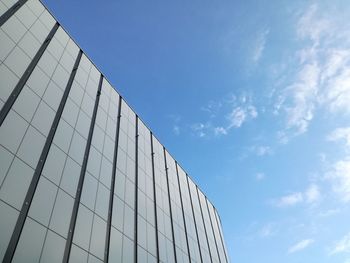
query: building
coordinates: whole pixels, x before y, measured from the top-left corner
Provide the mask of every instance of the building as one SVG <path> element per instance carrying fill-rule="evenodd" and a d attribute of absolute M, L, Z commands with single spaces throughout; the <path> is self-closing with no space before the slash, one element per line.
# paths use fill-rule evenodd
<path fill-rule="evenodd" d="M 0 5 L 0 156 L 0 259 L 4 262 L 175 262 L 228 262 L 219 215 L 212 204 L 176 161 L 64 30 L 39 0 L 1 0 Z"/>

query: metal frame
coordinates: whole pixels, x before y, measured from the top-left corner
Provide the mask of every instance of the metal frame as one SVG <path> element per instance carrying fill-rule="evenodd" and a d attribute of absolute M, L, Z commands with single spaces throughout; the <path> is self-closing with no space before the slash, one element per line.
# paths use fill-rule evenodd
<path fill-rule="evenodd" d="M 178 170 L 178 164 L 176 160 L 175 162 L 176 170 L 178 185 L 180 198 L 181 204 L 182 213 L 184 225 L 185 236 L 186 238 L 186 242 L 188 253 L 189 262 L 191 262 L 191 258 L 189 245 L 188 238 L 186 222 L 184 210 L 182 196 L 180 182 Z"/>
<path fill-rule="evenodd" d="M 172 208 L 171 203 L 170 192 L 169 181 L 168 174 L 168 170 L 166 154 L 166 150 L 164 146 L 163 145 L 164 161 L 165 165 L 165 169 L 167 185 L 168 194 L 169 206 L 170 217 L 172 233 L 173 245 L 174 255 L 175 263 L 177 263 L 176 247 L 175 242 L 174 228 L 173 221 Z"/>
<path fill-rule="evenodd" d="M 212 258 L 211 249 L 209 243 L 207 231 L 206 225 L 204 219 L 202 207 L 199 195 L 199 190 L 197 184 L 196 187 L 197 196 L 200 208 L 203 224 L 205 232 L 206 239 L 207 241 L 208 249 L 211 261 L 212 262 L 213 262 Z"/>
<path fill-rule="evenodd" d="M 155 175 L 154 156 L 153 138 L 153 135 L 151 131 L 150 130 L 151 148 L 151 152 L 152 170 L 153 188 L 154 206 L 155 223 L 156 241 L 156 250 L 157 262 L 161 261 L 160 260 L 159 255 L 159 249 L 158 230 L 158 226 L 157 211 L 156 192 Z"/>
<path fill-rule="evenodd" d="M 86 173 L 87 166 L 91 145 L 92 139 L 96 118 L 97 112 L 101 91 L 103 79 L 103 75 L 101 74 L 98 88 L 92 117 L 87 141 L 85 149 L 84 157 L 81 171 L 79 179 L 75 198 L 70 223 L 68 235 L 66 242 L 64 253 L 63 262 L 68 262 L 71 250 L 72 244 L 75 228 L 79 207 L 82 191 L 84 181 Z"/>
<path fill-rule="evenodd" d="M 199 238 L 198 231 L 197 227 L 195 214 L 194 211 L 192 196 L 191 194 L 189 182 L 189 177 L 186 173 L 186 177 L 187 183 L 190 199 L 191 206 L 192 210 L 192 212 L 195 228 L 197 240 L 198 246 L 199 251 L 200 255 L 201 262 L 203 262 L 203 259 L 201 249 Z"/>
<path fill-rule="evenodd" d="M 22 76 L 19 80 L 19 81 L 11 93 L 9 97 L 3 106 L 0 112 L 0 126 L 2 125 L 6 117 L 14 104 L 26 83 L 46 49 L 56 32 L 59 27 L 59 23 L 57 22 L 56 22 L 41 46 L 30 63 Z"/>
<path fill-rule="evenodd" d="M 118 117 L 116 126 L 115 145 L 114 151 L 113 164 L 111 180 L 110 194 L 109 201 L 109 206 L 107 223 L 105 247 L 104 262 L 106 263 L 110 260 L 109 259 L 110 239 L 112 223 L 113 208 L 114 198 L 115 183 L 116 177 L 116 169 L 118 152 L 119 138 L 120 125 L 121 113 L 121 107 L 122 101 L 123 101 L 121 96 L 119 96 L 118 113 Z"/>
<path fill-rule="evenodd" d="M 30 184 L 17 221 L 4 257 L 4 262 L 11 262 L 13 257 L 27 216 L 39 181 L 45 163 L 56 131 L 68 97 L 80 60 L 82 56 L 82 51 L 80 50 L 76 60 L 69 79 L 66 88 L 64 92 L 59 106 L 54 119 L 50 130 L 45 142 L 45 144 L 41 154 L 33 176 Z"/>
<path fill-rule="evenodd" d="M 210 221 L 211 226 L 214 239 L 217 252 L 219 261 L 221 263 L 221 259 L 220 254 L 219 252 L 217 243 L 216 238 L 215 232 L 214 230 L 212 221 L 209 209 L 207 197 L 205 195 L 205 199 L 207 208 L 208 214 Z"/>
<path fill-rule="evenodd" d="M 138 255 L 137 251 L 138 245 L 138 140 L 139 136 L 138 131 L 138 117 L 135 113 L 136 122 L 135 129 L 135 186 L 134 215 L 134 262 L 137 263 L 138 261 Z"/>

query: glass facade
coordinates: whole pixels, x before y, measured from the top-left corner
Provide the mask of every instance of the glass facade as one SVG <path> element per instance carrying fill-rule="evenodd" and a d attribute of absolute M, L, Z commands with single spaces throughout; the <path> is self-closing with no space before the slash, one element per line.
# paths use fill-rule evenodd
<path fill-rule="evenodd" d="M 1 0 L 0 5 L 0 210 L 0 260 L 4 262 L 211 262 L 229 262 L 219 215 L 213 205 L 142 121 L 71 38 L 39 0 Z"/>

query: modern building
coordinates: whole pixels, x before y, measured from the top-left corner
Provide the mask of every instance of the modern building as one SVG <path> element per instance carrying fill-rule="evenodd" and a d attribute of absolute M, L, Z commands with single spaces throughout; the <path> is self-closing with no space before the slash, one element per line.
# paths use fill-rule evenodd
<path fill-rule="evenodd" d="M 215 207 L 101 73 L 39 0 L 0 0 L 0 226 L 0 260 L 4 262 L 207 262 L 229 262 L 220 219 Z"/>

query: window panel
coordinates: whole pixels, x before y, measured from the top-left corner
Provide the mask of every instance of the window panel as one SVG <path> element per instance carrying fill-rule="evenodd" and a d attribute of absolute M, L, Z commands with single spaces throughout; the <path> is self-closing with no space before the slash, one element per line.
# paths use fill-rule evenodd
<path fill-rule="evenodd" d="M 91 231 L 93 219 L 93 213 L 83 205 L 79 205 L 78 215 L 77 216 L 74 234 L 73 241 L 75 244 L 87 250 L 89 249 L 89 246 Z"/>
<path fill-rule="evenodd" d="M 16 46 L 9 55 L 4 62 L 4 64 L 20 78 L 23 74 L 30 62 L 30 58 L 17 46 Z"/>
<path fill-rule="evenodd" d="M 31 180 L 31 177 L 34 172 L 35 171 L 19 159 L 15 158 L 0 190 L 0 199 L 1 199 L 11 205 L 20 210 L 21 207 Z"/>
<path fill-rule="evenodd" d="M 22 38 L 26 31 L 26 29 L 25 27 L 16 16 L 13 16 L 9 19 L 8 19 L 6 23 L 1 27 L 6 34 L 16 43 L 18 43 L 21 38 Z"/>
<path fill-rule="evenodd" d="M 9 55 L 11 51 L 15 46 L 16 45 L 15 42 L 12 41 L 4 31 L 0 29 L 0 46 L 2 47 L 0 50 L 0 62 L 3 62 L 8 55 Z"/>
<path fill-rule="evenodd" d="M 74 263 L 86 263 L 88 258 L 88 256 L 87 252 L 76 246 L 77 245 L 72 244 L 72 246 L 70 254 L 69 262 Z"/>
<path fill-rule="evenodd" d="M 15 14 L 15 15 L 22 23 L 28 30 L 33 24 L 37 18 L 30 9 L 30 8 L 25 5 L 23 5 Z"/>
<path fill-rule="evenodd" d="M 46 229 L 42 226 L 29 218 L 27 218 L 23 228 L 22 233 L 20 238 L 13 258 L 13 262 L 24 262 L 28 263 L 32 262 L 34 263 L 39 262 L 40 255 L 45 236 Z"/>
<path fill-rule="evenodd" d="M 47 235 L 43 249 L 41 258 L 40 262 L 44 263 L 47 262 L 54 263 L 58 263 L 62 262 L 64 252 L 65 244 L 65 239 L 64 239 L 55 233 L 51 231 L 48 231 Z"/>
<path fill-rule="evenodd" d="M 59 184 L 64 167 L 66 159 L 66 154 L 56 146 L 55 145 L 51 145 L 43 170 L 43 175 L 53 182 L 57 185 L 59 185 Z"/>
<path fill-rule="evenodd" d="M 41 43 L 29 32 L 31 31 L 27 31 L 27 32 L 17 45 L 31 58 L 29 59 L 33 59 L 35 55 L 38 51 L 40 47 Z"/>
<path fill-rule="evenodd" d="M 27 85 L 39 96 L 41 96 L 43 95 L 50 80 L 48 76 L 39 68 L 41 67 L 35 67 L 35 68 L 31 74 L 26 84 Z"/>
<path fill-rule="evenodd" d="M 14 229 L 19 212 L 8 205 L 1 201 L 0 202 L 0 213 L 1 217 L 0 224 L 0 234 L 1 232 L 0 239 L 0 258 L 3 258 L 4 255 L 12 234 L 13 229 Z"/>
<path fill-rule="evenodd" d="M 47 136 L 49 132 L 53 122 L 55 115 L 55 111 L 52 110 L 45 102 L 41 101 L 36 112 L 32 121 L 32 125 L 40 131 L 43 135 Z"/>
<path fill-rule="evenodd" d="M 40 101 L 40 98 L 32 91 L 26 86 L 22 89 L 22 90 L 15 102 L 13 106 L 13 109 L 19 114 L 27 121 L 30 122 L 35 112 Z"/>
<path fill-rule="evenodd" d="M 81 166 L 77 164 L 74 160 L 69 157 L 68 156 L 65 166 L 64 171 L 62 177 L 61 185 L 60 186 L 71 195 L 75 196 L 79 178 L 81 167 Z"/>
<path fill-rule="evenodd" d="M 93 225 L 91 240 L 90 248 L 90 252 L 101 259 L 105 258 L 104 257 L 105 242 L 106 226 L 106 222 L 97 216 L 94 216 L 94 220 Z"/>
<path fill-rule="evenodd" d="M 0 77 L 1 81 L 0 98 L 1 100 L 6 101 L 10 95 L 12 91 L 16 85 L 19 79 L 6 65 L 2 64 L 0 66 Z"/>
<path fill-rule="evenodd" d="M 65 237 L 67 237 L 68 230 L 73 206 L 73 198 L 61 190 L 59 190 L 58 193 L 55 204 L 50 224 L 50 228 L 55 231 L 61 235 Z"/>
<path fill-rule="evenodd" d="M 57 191 L 57 187 L 49 181 L 43 177 L 41 177 L 35 192 L 33 200 L 31 204 L 29 212 L 29 216 L 43 224 L 43 225 L 48 226 L 51 213 L 54 203 Z"/>

